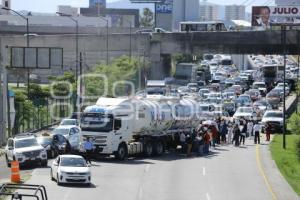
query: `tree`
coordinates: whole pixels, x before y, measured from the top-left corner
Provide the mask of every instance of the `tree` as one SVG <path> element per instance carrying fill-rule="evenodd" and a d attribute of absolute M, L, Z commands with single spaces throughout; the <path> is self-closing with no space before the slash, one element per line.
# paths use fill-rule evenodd
<path fill-rule="evenodd" d="M 115 88 L 115 92 L 117 96 L 121 96 L 128 95 L 130 89 L 128 85 L 123 82 L 127 81 L 133 84 L 137 88 L 139 78 L 138 75 L 139 64 L 137 59 L 131 58 L 131 59 L 127 56 L 122 56 L 122 57 L 115 59 L 112 63 L 108 65 L 102 64 L 95 67 L 91 74 L 98 75 L 100 77 L 95 77 L 85 78 L 83 84 L 84 86 L 85 96 L 97 96 L 95 97 L 104 96 L 108 96 L 110 97 L 114 95 L 113 87 L 114 89 L 114 84 L 119 83 Z M 106 83 L 100 76 L 105 76 L 107 81 Z M 109 87 L 105 88 L 106 84 Z"/>
<path fill-rule="evenodd" d="M 153 27 L 154 23 L 154 15 L 152 11 L 148 8 L 144 8 L 143 11 L 143 13 L 141 17 L 140 18 L 140 25 L 143 27 Z"/>

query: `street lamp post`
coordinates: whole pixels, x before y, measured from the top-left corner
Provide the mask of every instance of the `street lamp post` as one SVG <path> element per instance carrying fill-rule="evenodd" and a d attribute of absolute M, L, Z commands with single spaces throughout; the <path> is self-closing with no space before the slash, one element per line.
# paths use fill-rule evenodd
<path fill-rule="evenodd" d="M 76 48 L 75 46 L 76 50 L 76 59 L 75 76 L 75 84 L 77 88 L 78 78 L 78 70 L 79 66 L 78 68 L 79 58 L 79 25 L 78 20 L 74 19 L 71 15 L 65 13 L 59 12 L 55 12 L 59 15 L 65 17 L 67 17 L 75 23 L 76 27 Z M 75 101 L 75 107 L 76 111 L 78 111 L 77 102 L 76 104 L 77 100 L 77 91 L 75 94 L 76 103 Z"/>
<path fill-rule="evenodd" d="M 10 11 L 16 14 L 22 18 L 22 19 L 26 20 L 26 31 L 27 45 L 25 46 L 29 47 L 30 46 L 29 39 L 30 35 L 29 34 L 29 18 L 26 17 L 20 13 L 12 9 L 6 7 L 2 7 L 3 11 L 4 10 Z M 30 72 L 28 68 L 27 75 L 27 96 L 29 99 L 29 93 L 30 77 Z"/>
<path fill-rule="evenodd" d="M 99 18 L 105 21 L 106 21 L 106 63 L 108 66 L 109 58 L 109 51 L 108 46 L 109 48 L 109 43 L 108 39 L 110 38 L 108 38 L 109 34 L 109 29 L 108 31 L 109 25 L 109 20 L 101 16 L 99 16 Z"/>

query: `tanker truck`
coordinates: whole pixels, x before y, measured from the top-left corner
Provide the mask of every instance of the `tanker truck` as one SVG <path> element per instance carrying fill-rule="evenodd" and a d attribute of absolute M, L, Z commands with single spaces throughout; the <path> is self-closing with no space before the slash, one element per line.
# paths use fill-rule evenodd
<path fill-rule="evenodd" d="M 80 124 L 83 138 L 92 138 L 94 146 L 94 152 L 99 155 L 113 155 L 118 159 L 122 160 L 129 156 L 139 154 L 143 154 L 148 157 L 156 155 L 162 155 L 166 149 L 176 148 L 179 143 L 179 136 L 182 131 L 191 131 L 198 126 L 200 122 L 198 105 L 196 101 L 191 99 L 178 99 L 162 97 L 158 99 L 108 98 L 100 97 L 95 105 L 86 107 L 82 114 Z"/>

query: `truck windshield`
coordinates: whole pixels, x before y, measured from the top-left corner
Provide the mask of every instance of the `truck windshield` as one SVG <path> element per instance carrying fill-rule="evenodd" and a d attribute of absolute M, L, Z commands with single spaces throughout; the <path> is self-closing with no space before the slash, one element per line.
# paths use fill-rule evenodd
<path fill-rule="evenodd" d="M 113 117 L 110 115 L 106 115 L 99 113 L 84 113 L 81 118 L 81 127 L 82 131 L 104 132 L 109 132 L 113 130 Z"/>

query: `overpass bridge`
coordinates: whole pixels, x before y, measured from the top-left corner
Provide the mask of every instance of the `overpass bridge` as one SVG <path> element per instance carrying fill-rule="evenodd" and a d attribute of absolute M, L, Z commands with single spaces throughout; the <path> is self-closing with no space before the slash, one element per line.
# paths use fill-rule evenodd
<path fill-rule="evenodd" d="M 109 55 L 109 60 L 122 55 L 131 55 L 137 57 L 145 56 L 150 63 L 151 69 L 150 79 L 160 79 L 169 75 L 171 68 L 171 55 L 179 53 L 193 54 L 200 53 L 215 53 L 238 54 L 284 54 L 283 39 L 283 32 L 279 31 L 242 31 L 240 32 L 210 32 L 178 33 L 144 34 L 131 34 L 127 33 L 111 34 L 108 37 L 108 50 L 106 47 L 107 38 L 105 34 L 79 34 L 79 51 L 83 53 L 86 64 L 84 70 L 88 70 L 98 63 L 105 63 L 107 50 Z M 75 65 L 75 50 L 76 38 L 75 34 L 53 34 L 53 30 L 50 35 L 40 35 L 30 38 L 30 45 L 40 47 L 46 46 L 49 47 L 60 47 L 64 48 L 64 70 L 74 69 Z M 2 51 L 5 51 L 5 46 L 26 46 L 26 39 L 23 32 L 11 34 L 4 33 L 0 31 L 0 43 Z M 292 55 L 298 55 L 300 51 L 300 32 L 297 30 L 288 30 L 286 33 L 286 53 Z M 54 69 L 50 70 L 44 69 L 34 73 L 41 73 L 45 75 L 57 75 L 61 73 L 61 69 Z"/>

